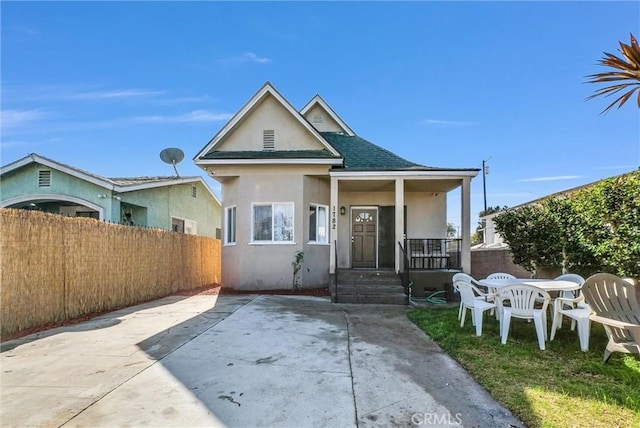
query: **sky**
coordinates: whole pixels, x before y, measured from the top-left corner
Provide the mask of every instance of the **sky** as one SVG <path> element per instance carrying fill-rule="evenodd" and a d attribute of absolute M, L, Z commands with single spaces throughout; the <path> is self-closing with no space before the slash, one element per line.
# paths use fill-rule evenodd
<path fill-rule="evenodd" d="M 173 175 L 173 168 L 159 160 L 160 150 L 172 146 L 183 150 L 186 158 L 176 167 L 181 176 L 202 176 L 220 198 L 220 186 L 193 163 L 192 159 L 267 80 L 298 110 L 318 93 L 358 135 L 409 160 L 427 166 L 454 168 L 480 168 L 486 160 L 485 193 L 482 172 L 471 182 L 471 225 L 474 229 L 486 198 L 487 206 L 514 206 L 553 193 L 640 168 L 640 111 L 633 100 L 620 109 L 600 114 L 613 99 L 584 100 L 602 85 L 586 84 L 586 75 L 610 70 L 598 64 L 605 51 L 619 55 L 619 41 L 629 43 L 630 32 L 640 38 L 640 1 L 573 2 L 339 2 L 4 2 L 0 3 L 2 113 L 0 155 L 2 166 L 33 153 L 106 177 Z M 448 222 L 460 226 L 460 192 L 449 193 Z"/>

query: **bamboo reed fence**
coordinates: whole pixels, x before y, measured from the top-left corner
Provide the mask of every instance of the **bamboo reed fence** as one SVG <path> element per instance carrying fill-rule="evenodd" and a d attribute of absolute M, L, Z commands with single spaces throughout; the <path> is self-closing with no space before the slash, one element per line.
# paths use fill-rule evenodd
<path fill-rule="evenodd" d="M 220 284 L 221 276 L 221 245 L 218 239 L 159 230 L 103 223 L 93 219 L 63 216 L 28 210 L 0 209 L 0 319 L 2 335 L 10 334 L 29 328 L 67 320 L 87 314 L 121 308 L 179 291 Z"/>

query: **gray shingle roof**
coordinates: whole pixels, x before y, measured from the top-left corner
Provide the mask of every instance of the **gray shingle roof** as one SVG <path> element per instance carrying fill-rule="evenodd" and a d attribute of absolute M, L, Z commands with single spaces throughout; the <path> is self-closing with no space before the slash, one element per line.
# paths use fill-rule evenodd
<path fill-rule="evenodd" d="M 344 168 L 351 170 L 433 170 L 440 169 L 421 165 L 407 160 L 358 136 L 351 136 L 339 133 L 329 132 L 323 132 L 322 135 L 337 151 L 341 153 L 344 159 Z"/>
<path fill-rule="evenodd" d="M 277 151 L 213 151 L 201 157 L 200 159 L 311 159 L 315 158 L 340 159 L 326 150 L 297 150 L 281 151 L 275 150 Z"/>
<path fill-rule="evenodd" d="M 161 183 L 170 182 L 178 180 L 195 180 L 201 178 L 196 176 L 183 176 L 179 177 L 175 176 L 145 176 L 141 177 L 126 177 L 108 178 L 117 185 L 122 186 L 126 186 L 142 184 L 157 183 Z"/>

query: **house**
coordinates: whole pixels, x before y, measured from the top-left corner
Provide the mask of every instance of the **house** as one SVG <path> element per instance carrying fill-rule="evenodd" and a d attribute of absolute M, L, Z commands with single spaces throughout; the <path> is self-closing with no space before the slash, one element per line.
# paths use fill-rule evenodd
<path fill-rule="evenodd" d="M 157 177 L 105 178 L 56 161 L 34 153 L 0 168 L 0 183 L 2 190 L 0 197 L 0 207 L 34 209 L 70 216 L 81 216 L 116 223 L 166 229 L 216 238 L 220 233 L 221 209 L 219 200 L 201 177 Z"/>
<path fill-rule="evenodd" d="M 473 168 L 439 168 L 420 165 L 402 158 L 356 134 L 318 94 L 298 111 L 267 81 L 249 100 L 194 157 L 194 162 L 222 185 L 223 201 L 222 286 L 240 289 L 268 289 L 291 288 L 295 281 L 305 288 L 326 287 L 339 270 L 363 269 L 401 273 L 412 264 L 415 269 L 451 271 L 449 262 L 468 272 L 470 268 L 470 183 L 480 170 Z M 462 238 L 456 247 L 454 261 L 447 253 L 447 192 L 461 187 Z M 292 263 L 300 250 L 304 256 L 298 279 L 293 277 Z M 414 242 L 420 245 L 420 250 L 411 251 Z"/>

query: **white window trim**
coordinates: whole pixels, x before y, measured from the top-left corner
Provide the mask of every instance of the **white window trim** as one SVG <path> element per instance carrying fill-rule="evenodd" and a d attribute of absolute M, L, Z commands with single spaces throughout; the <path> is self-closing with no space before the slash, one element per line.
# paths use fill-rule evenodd
<path fill-rule="evenodd" d="M 326 241 L 321 241 L 313 240 L 309 239 L 308 244 L 313 245 L 329 245 L 329 206 L 327 205 L 315 203 L 310 203 L 309 205 L 316 208 L 316 237 L 318 234 L 317 213 L 317 209 L 321 207 L 325 209 L 326 216 L 325 219 L 325 231 L 326 229 L 325 237 Z"/>
<path fill-rule="evenodd" d="M 173 224 L 173 219 L 179 220 L 183 221 L 184 225 L 184 230 L 183 234 L 196 235 L 197 235 L 197 225 L 198 223 L 196 221 L 181 217 L 172 215 L 171 218 Z M 193 228 L 193 233 L 188 233 L 187 230 L 187 226 L 192 224 Z M 170 230 L 173 230 L 172 226 Z"/>
<path fill-rule="evenodd" d="M 251 205 L 251 232 L 249 245 L 291 245 L 295 244 L 295 206 L 294 202 L 290 201 L 283 202 L 253 202 Z M 290 205 L 292 208 L 292 239 L 291 241 L 282 241 L 264 240 L 258 241 L 254 240 L 254 226 L 255 222 L 254 215 L 256 206 L 267 206 L 271 204 L 272 214 L 272 222 L 273 220 L 273 209 L 274 205 Z M 272 239 L 273 237 L 273 225 L 272 223 Z"/>
<path fill-rule="evenodd" d="M 225 211 L 224 228 L 223 232 L 224 240 L 223 242 L 225 246 L 233 246 L 237 244 L 237 209 L 236 205 L 230 205 L 232 206 L 225 207 Z M 234 225 L 235 233 L 234 232 L 235 237 L 235 241 L 229 241 L 229 227 L 228 229 L 229 214 L 231 210 L 235 211 Z"/>

